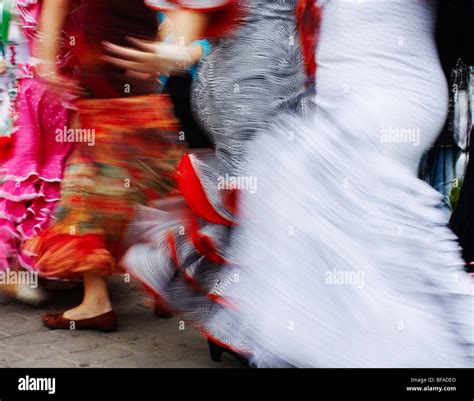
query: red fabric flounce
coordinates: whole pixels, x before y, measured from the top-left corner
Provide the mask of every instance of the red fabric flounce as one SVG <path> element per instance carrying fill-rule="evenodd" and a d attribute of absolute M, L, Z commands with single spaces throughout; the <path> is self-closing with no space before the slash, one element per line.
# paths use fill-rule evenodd
<path fill-rule="evenodd" d="M 59 234 L 51 229 L 47 229 L 40 237 L 36 237 L 29 242 L 27 248 L 29 253 L 40 256 L 35 261 L 41 268 L 41 275 L 45 277 L 57 277 L 73 279 L 80 278 L 82 273 L 90 271 L 93 266 L 95 274 L 110 275 L 116 272 L 117 268 L 115 258 L 106 249 L 105 239 L 103 235 L 79 235 Z"/>
<path fill-rule="evenodd" d="M 305 62 L 307 75 L 314 80 L 317 66 L 315 56 L 316 45 L 318 40 L 321 17 L 321 10 L 314 0 L 299 0 L 297 7 L 296 14 L 299 27 L 300 39 L 303 51 Z"/>
<path fill-rule="evenodd" d="M 146 0 L 145 3 L 150 7 L 156 10 L 163 11 L 167 11 L 179 9 L 186 9 L 200 11 L 207 13 L 211 19 L 206 30 L 202 36 L 206 38 L 213 38 L 221 36 L 231 31 L 235 26 L 239 16 L 240 16 L 242 11 L 237 0 L 200 0 L 196 1 L 180 0 L 169 0 L 165 1 L 161 0 Z"/>
<path fill-rule="evenodd" d="M 176 176 L 178 187 L 186 202 L 192 211 L 197 215 L 215 224 L 220 224 L 226 226 L 230 226 L 234 223 L 220 215 L 216 210 L 207 197 L 206 193 L 190 159 L 190 154 L 184 155 L 179 164 Z"/>

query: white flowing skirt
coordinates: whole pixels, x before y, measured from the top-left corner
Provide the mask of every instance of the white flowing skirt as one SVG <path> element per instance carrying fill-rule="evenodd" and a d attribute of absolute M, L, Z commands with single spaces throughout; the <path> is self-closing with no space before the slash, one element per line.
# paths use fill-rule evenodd
<path fill-rule="evenodd" d="M 378 148 L 353 125 L 354 119 L 348 118 L 346 123 L 335 123 L 320 112 L 309 123 L 284 115 L 272 131 L 255 142 L 248 174 L 257 178 L 258 185 L 256 193 L 241 193 L 239 227 L 234 230 L 229 258 L 235 260 L 237 265 L 224 269 L 212 294 L 224 301 L 212 304 L 205 319 L 207 329 L 215 339 L 252 355 L 252 364 L 261 367 L 460 367 L 473 366 L 474 318 L 473 280 L 464 270 L 456 238 L 448 228 L 440 207 L 441 196 L 402 165 L 382 155 Z"/>

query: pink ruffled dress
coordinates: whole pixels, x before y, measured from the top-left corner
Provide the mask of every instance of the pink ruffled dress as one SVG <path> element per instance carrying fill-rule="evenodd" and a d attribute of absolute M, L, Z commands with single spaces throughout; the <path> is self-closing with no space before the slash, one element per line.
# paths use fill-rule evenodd
<path fill-rule="evenodd" d="M 27 62 L 19 66 L 21 73 L 19 81 L 19 92 L 16 102 L 16 128 L 10 156 L 0 167 L 0 270 L 7 269 L 17 261 L 23 268 L 32 269 L 28 255 L 21 250 L 24 241 L 35 236 L 46 228 L 51 221 L 53 212 L 60 197 L 60 187 L 66 160 L 71 150 L 72 143 L 56 142 L 57 131 L 68 128 L 71 113 L 67 106 L 66 99 L 49 89 L 37 75 L 34 59 L 30 57 Z M 38 33 L 39 14 L 41 10 L 41 0 L 17 0 L 16 10 L 25 34 L 30 55 L 35 55 L 35 44 Z M 78 19 L 74 12 L 68 17 L 63 34 L 63 49 L 57 62 L 61 72 L 72 77 L 77 63 L 75 56 L 73 37 L 78 28 Z"/>

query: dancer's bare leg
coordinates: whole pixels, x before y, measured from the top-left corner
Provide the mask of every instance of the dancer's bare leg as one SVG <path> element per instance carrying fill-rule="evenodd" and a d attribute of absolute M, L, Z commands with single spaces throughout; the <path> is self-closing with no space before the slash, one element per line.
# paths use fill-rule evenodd
<path fill-rule="evenodd" d="M 80 320 L 87 319 L 98 316 L 113 310 L 109 295 L 107 278 L 94 272 L 84 273 L 84 297 L 82 303 L 76 307 L 67 311 L 63 315 L 64 318 L 74 320 Z"/>

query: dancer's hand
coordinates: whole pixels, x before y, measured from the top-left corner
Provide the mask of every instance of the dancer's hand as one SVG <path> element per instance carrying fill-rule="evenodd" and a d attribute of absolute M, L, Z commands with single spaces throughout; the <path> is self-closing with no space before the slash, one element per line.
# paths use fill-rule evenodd
<path fill-rule="evenodd" d="M 84 91 L 77 82 L 69 78 L 64 77 L 58 72 L 53 63 L 41 62 L 35 66 L 38 75 L 43 82 L 47 84 L 50 89 L 62 94 L 66 93 L 67 94 L 75 96 L 79 96 L 84 95 Z"/>
<path fill-rule="evenodd" d="M 104 60 L 118 67 L 135 72 L 146 74 L 155 74 L 168 76 L 187 69 L 193 64 L 193 59 L 191 49 L 187 46 L 183 46 L 152 42 L 131 38 L 127 38 L 136 47 L 132 48 L 117 45 L 107 42 L 104 43 L 104 47 L 110 55 L 102 56 Z"/>

